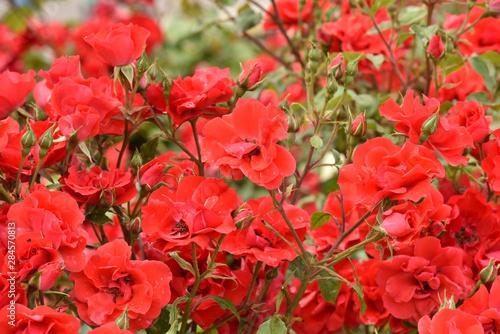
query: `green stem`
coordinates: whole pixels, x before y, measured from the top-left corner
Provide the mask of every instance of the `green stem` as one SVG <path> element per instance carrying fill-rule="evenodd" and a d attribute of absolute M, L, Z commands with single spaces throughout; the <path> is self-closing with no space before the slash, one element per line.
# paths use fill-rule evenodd
<path fill-rule="evenodd" d="M 196 254 L 196 244 L 192 242 L 191 247 L 193 260 L 193 264 L 195 275 L 195 282 L 193 287 L 191 291 L 183 314 L 181 327 L 180 332 L 182 334 L 186 333 L 187 325 L 188 318 L 191 311 L 191 306 L 197 290 L 201 282 L 201 281 Z"/>
<path fill-rule="evenodd" d="M 12 204 L 16 203 L 15 202 L 9 194 L 5 189 L 3 186 L 3 185 L 0 184 L 0 193 L 4 196 L 8 203 Z"/>

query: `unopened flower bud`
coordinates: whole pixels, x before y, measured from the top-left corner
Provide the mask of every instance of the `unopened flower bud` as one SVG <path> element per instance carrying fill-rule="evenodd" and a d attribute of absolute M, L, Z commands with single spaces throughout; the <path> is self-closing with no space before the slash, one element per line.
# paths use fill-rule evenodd
<path fill-rule="evenodd" d="M 142 166 L 142 159 L 140 154 L 137 148 L 131 160 L 131 164 L 130 164 L 133 171 L 133 174 L 136 174 L 137 170 Z"/>
<path fill-rule="evenodd" d="M 351 127 L 351 135 L 354 137 L 359 138 L 363 137 L 366 133 L 367 127 L 367 121 L 364 113 L 360 113 L 353 121 Z"/>
<path fill-rule="evenodd" d="M 431 39 L 427 48 L 427 52 L 436 60 L 440 58 L 443 54 L 445 49 L 440 35 L 433 35 Z"/>
<path fill-rule="evenodd" d="M 35 106 L 34 109 L 34 117 L 35 121 L 45 121 L 48 117 L 48 116 L 42 109 L 37 106 Z"/>
<path fill-rule="evenodd" d="M 421 128 L 420 143 L 422 144 L 427 141 L 430 136 L 436 132 L 438 127 L 439 121 L 439 111 L 429 118 L 423 123 Z"/>
<path fill-rule="evenodd" d="M 116 199 L 114 189 L 103 189 L 100 195 L 100 202 L 101 206 L 106 207 L 110 207 L 114 205 L 116 201 Z"/>
<path fill-rule="evenodd" d="M 141 76 L 148 70 L 149 66 L 149 62 L 145 51 L 144 51 L 141 57 L 137 60 L 136 67 L 139 73 L 141 73 Z"/>
<path fill-rule="evenodd" d="M 246 68 L 241 74 L 238 81 L 239 86 L 247 90 L 250 89 L 256 85 L 262 78 L 262 68 L 261 63 L 257 62 Z"/>
<path fill-rule="evenodd" d="M 500 12 L 500 0 L 496 0 L 491 2 L 490 3 L 488 9 L 489 11 L 494 12 Z"/>
<path fill-rule="evenodd" d="M 127 304 L 124 311 L 115 321 L 115 322 L 118 326 L 121 329 L 128 330 L 129 328 L 129 319 L 128 310 L 128 306 Z"/>
<path fill-rule="evenodd" d="M 34 146 L 36 145 L 37 141 L 36 135 L 28 122 L 27 125 L 27 129 L 25 133 L 21 138 L 22 150 L 22 155 L 27 155 Z"/>
<path fill-rule="evenodd" d="M 39 147 L 40 145 L 39 154 L 40 158 L 43 159 L 47 154 L 49 149 L 52 147 L 53 143 L 53 130 L 55 125 L 53 125 L 53 126 L 44 132 L 38 141 Z"/>
<path fill-rule="evenodd" d="M 495 259 L 491 258 L 489 262 L 487 267 L 486 267 L 481 270 L 479 275 L 481 283 L 485 284 L 489 284 L 493 282 L 497 278 L 498 274 L 498 271 L 500 266 L 494 264 L 496 263 Z"/>

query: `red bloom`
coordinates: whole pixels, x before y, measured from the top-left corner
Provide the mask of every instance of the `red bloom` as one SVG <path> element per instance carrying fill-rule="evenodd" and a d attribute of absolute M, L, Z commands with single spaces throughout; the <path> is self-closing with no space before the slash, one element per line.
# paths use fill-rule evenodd
<path fill-rule="evenodd" d="M 36 73 L 32 70 L 25 74 L 21 74 L 7 70 L 0 74 L 0 120 L 5 118 L 13 111 L 25 103 L 27 97 L 35 87 L 36 81 L 34 77 Z"/>
<path fill-rule="evenodd" d="M 449 200 L 447 204 L 453 207 L 455 214 L 449 221 L 446 226 L 446 231 L 441 241 L 444 246 L 457 246 L 463 248 L 470 256 L 475 256 L 481 246 L 487 243 L 488 237 L 500 231 L 500 222 L 494 213 L 492 206 L 488 204 L 484 195 L 472 188 L 462 195 L 452 196 Z"/>
<path fill-rule="evenodd" d="M 103 325 L 101 326 L 92 330 L 92 331 L 88 332 L 88 334 L 131 334 L 133 333 L 128 330 L 122 329 L 114 322 L 110 322 Z"/>
<path fill-rule="evenodd" d="M 439 239 L 432 237 L 426 237 L 417 241 L 413 250 L 406 255 L 399 255 L 385 262 L 381 265 L 376 277 L 377 284 L 384 289 L 383 300 L 385 307 L 394 317 L 416 323 L 422 317 L 428 315 L 434 310 L 438 308 L 445 295 L 448 299 L 452 298 L 456 301 L 466 296 L 473 290 L 475 283 L 472 279 L 472 270 L 465 264 L 466 254 L 462 249 L 455 247 L 441 247 Z"/>
<path fill-rule="evenodd" d="M 481 166 L 484 172 L 486 172 L 488 176 L 488 181 L 492 189 L 498 195 L 500 195 L 500 138 L 497 133 L 497 139 L 490 141 L 489 150 L 487 157 L 482 161 Z"/>
<path fill-rule="evenodd" d="M 115 240 L 98 248 L 82 272 L 70 274 L 70 279 L 75 282 L 74 294 L 76 304 L 80 318 L 92 326 L 99 326 L 115 320 L 127 309 L 130 320 L 130 331 L 134 332 L 141 329 L 147 328 L 160 313 L 162 308 L 170 301 L 170 283 L 172 275 L 167 265 L 159 261 L 130 261 L 131 249 L 124 240 Z"/>
<path fill-rule="evenodd" d="M 287 116 L 282 110 L 272 105 L 265 107 L 257 100 L 249 99 L 239 100 L 232 114 L 213 119 L 205 125 L 203 133 L 205 137 L 202 143 L 202 154 L 203 160 L 208 162 L 213 166 L 218 166 L 223 174 L 227 176 L 233 175 L 234 179 L 240 179 L 245 175 L 253 182 L 268 189 L 274 189 L 280 186 L 284 178 L 294 173 L 296 164 L 290 152 L 281 146 L 276 144 L 279 140 L 287 137 Z"/>
<path fill-rule="evenodd" d="M 472 137 L 474 144 L 481 143 L 490 132 L 490 128 L 492 121 L 492 116 L 485 116 L 485 111 L 482 105 L 476 101 L 472 100 L 465 102 L 459 101 L 449 110 L 447 118 L 450 123 L 465 127 Z"/>
<path fill-rule="evenodd" d="M 52 242 L 48 239 L 44 238 L 38 233 L 29 232 L 17 236 L 17 245 L 18 269 L 19 281 L 23 281 L 33 273 L 37 271 L 41 272 L 39 290 L 49 290 L 54 284 L 61 271 L 61 261 L 60 256 L 52 246 Z"/>
<path fill-rule="evenodd" d="M 137 25 L 130 24 L 126 25 L 122 24 L 116 24 L 106 27 L 97 33 L 93 33 L 85 38 L 85 41 L 92 46 L 101 60 L 110 64 L 113 66 L 120 66 L 129 64 L 141 56 L 146 45 L 146 41 L 151 32 Z"/>
<path fill-rule="evenodd" d="M 390 313 L 388 311 L 383 304 L 382 297 L 384 290 L 376 284 L 375 275 L 377 273 L 382 262 L 377 259 L 372 259 L 360 262 L 355 264 L 355 269 L 360 281 L 361 286 L 364 294 L 364 300 L 367 306 L 366 311 L 360 319 L 361 323 L 368 325 L 375 325 L 379 326 L 385 323 Z"/>
<path fill-rule="evenodd" d="M 477 318 L 458 309 L 454 309 L 444 308 L 436 313 L 431 320 L 429 316 L 427 315 L 418 322 L 418 332 L 422 334 L 441 334 L 456 333 L 479 334 L 485 333 L 481 324 Z"/>
<path fill-rule="evenodd" d="M 390 120 L 397 122 L 395 129 L 400 132 L 408 135 L 410 141 L 416 144 L 420 142 L 420 137 L 422 124 L 438 110 L 440 105 L 439 101 L 433 98 L 426 98 L 424 95 L 424 105 L 421 104 L 419 98 L 414 96 L 414 91 L 409 90 L 404 97 L 403 103 L 399 106 L 392 98 L 388 100 L 379 107 L 380 114 Z"/>
<path fill-rule="evenodd" d="M 261 261 L 269 266 L 276 267 L 283 260 L 292 260 L 298 256 L 291 246 L 270 229 L 266 227 L 263 221 L 267 222 L 295 247 L 299 247 L 281 214 L 275 209 L 272 199 L 269 195 L 268 197 L 262 197 L 256 200 L 249 200 L 247 203 L 248 208 L 253 211 L 253 216 L 257 216 L 248 228 L 235 231 L 227 235 L 222 244 L 222 249 L 234 255 L 244 256 L 253 262 L 257 261 Z M 300 239 L 303 240 L 305 237 L 306 229 L 310 223 L 309 215 L 304 210 L 288 204 L 284 202 L 284 209 Z"/>
<path fill-rule="evenodd" d="M 96 109 L 83 105 L 78 105 L 75 110 L 75 114 L 64 116 L 59 118 L 58 125 L 62 133 L 66 138 L 70 138 L 72 134 L 73 135 L 75 131 L 78 131 L 77 136 L 78 142 L 82 142 L 86 139 L 96 136 L 99 132 L 99 124 L 100 118 L 99 114 Z"/>
<path fill-rule="evenodd" d="M 69 167 L 69 173 L 60 178 L 59 182 L 64 185 L 63 190 L 69 194 L 79 202 L 83 202 L 91 204 L 101 204 L 100 198 L 105 195 L 109 206 L 116 205 L 120 205 L 130 201 L 136 194 L 136 190 L 133 176 L 130 170 L 124 172 L 116 168 L 112 168 L 108 171 L 104 171 L 98 166 L 94 166 L 89 171 L 83 170 L 79 171 L 74 167 Z"/>
<path fill-rule="evenodd" d="M 397 122 L 395 129 L 400 132 L 408 135 L 410 142 L 418 144 L 422 133 L 422 126 L 424 122 L 432 117 L 440 105 L 439 101 L 433 98 L 429 99 L 424 96 L 425 106 L 420 104 L 418 97 L 413 98 L 413 91 L 408 91 L 401 106 L 397 105 L 392 98 L 383 104 L 380 108 L 380 113 L 388 119 Z M 436 131 L 428 137 L 424 145 L 434 150 L 450 164 L 454 166 L 467 163 L 468 158 L 462 156 L 466 147 L 473 147 L 472 137 L 464 126 L 451 121 L 447 118 L 439 118 Z"/>
<path fill-rule="evenodd" d="M 86 264 L 87 258 L 84 252 L 87 244 L 88 235 L 81 227 L 84 217 L 76 201 L 67 194 L 62 192 L 43 190 L 33 191 L 22 202 L 12 205 L 8 213 L 8 219 L 15 222 L 20 232 L 36 232 L 52 242 L 52 247 L 60 253 L 64 261 L 65 268 L 71 271 L 80 271 Z"/>
<path fill-rule="evenodd" d="M 113 80 L 106 77 L 85 79 L 77 77 L 67 77 L 61 79 L 55 86 L 51 96 L 51 101 L 46 107 L 47 114 L 55 121 L 61 117 L 74 115 L 79 105 L 84 105 L 84 110 L 87 108 L 93 108 L 99 113 L 99 128 L 101 134 L 114 134 L 119 135 L 123 134 L 124 125 L 123 115 L 119 108 L 123 104 L 118 99 L 115 92 L 119 91 L 122 87 L 117 82 L 116 87 Z"/>
<path fill-rule="evenodd" d="M 60 79 L 66 77 L 82 77 L 80 69 L 80 56 L 70 56 L 68 57 L 64 56 L 54 60 L 52 65 L 50 69 L 46 71 L 39 71 L 37 75 L 46 79 L 46 85 L 49 89 L 53 89 Z"/>
<path fill-rule="evenodd" d="M 167 187 L 160 188 L 152 194 L 147 205 L 143 207 L 142 226 L 144 232 L 156 248 L 165 251 L 175 247 L 187 245 L 193 241 L 201 248 L 205 249 L 211 239 L 217 238 L 222 233 L 228 233 L 236 228 L 231 213 L 238 207 L 238 199 L 235 191 L 227 186 L 221 179 L 187 176 L 180 181 L 176 191 Z"/>
<path fill-rule="evenodd" d="M 186 77 L 183 79 L 179 76 L 178 80 L 173 80 L 173 85 L 168 100 L 168 108 L 165 100 L 161 84 L 151 85 L 147 88 L 147 99 L 152 104 L 161 112 L 167 111 L 172 119 L 177 128 L 183 123 L 191 120 L 203 114 L 214 116 L 225 114 L 230 110 L 227 108 L 215 106 L 215 104 L 229 101 L 233 93 L 231 88 L 235 83 L 230 77 L 229 69 L 221 69 L 213 67 L 204 71 L 196 70 L 195 74 L 191 77 Z"/>
<path fill-rule="evenodd" d="M 353 163 L 341 168 L 339 176 L 339 185 L 345 198 L 354 200 L 358 204 L 362 204 L 370 208 L 381 199 L 386 197 L 392 200 L 402 200 L 406 199 L 416 202 L 429 194 L 432 177 L 444 177 L 444 169 L 433 152 L 422 146 L 407 142 L 402 147 L 394 145 L 389 139 L 381 138 L 374 138 L 359 146 L 353 154 Z"/>
<path fill-rule="evenodd" d="M 383 221 L 380 227 L 386 231 L 389 236 L 389 243 L 398 250 L 415 243 L 420 237 L 423 230 L 428 228 L 432 220 L 442 222 L 448 219 L 450 215 L 451 209 L 448 205 L 443 205 L 443 197 L 436 188 L 431 187 L 428 195 L 422 202 L 417 204 L 410 202 L 403 202 L 382 213 Z"/>
<path fill-rule="evenodd" d="M 9 310 L 10 305 L 4 307 L 0 312 L 0 331 L 6 334 L 29 333 L 50 333 L 73 334 L 78 334 L 80 327 L 80 321 L 72 315 L 62 312 L 58 312 L 47 306 L 39 306 L 34 308 L 33 310 L 23 305 L 17 304 L 15 306 L 15 326 L 9 325 L 11 310 Z"/>
<path fill-rule="evenodd" d="M 489 293 L 485 285 L 481 285 L 478 291 L 471 297 L 465 300 L 463 304 L 458 308 L 462 311 L 475 316 L 481 323 L 485 333 L 497 333 L 500 329 L 500 279 L 498 278 L 493 282 Z"/>

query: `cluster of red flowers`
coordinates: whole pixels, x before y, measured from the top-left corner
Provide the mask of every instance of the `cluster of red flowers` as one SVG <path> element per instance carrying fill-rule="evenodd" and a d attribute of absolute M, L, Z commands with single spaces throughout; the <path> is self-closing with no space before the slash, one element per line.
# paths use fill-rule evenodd
<path fill-rule="evenodd" d="M 374 328 L 386 333 L 495 333 L 500 331 L 500 129 L 496 129 L 500 95 L 496 80 L 500 63 L 500 1 L 466 1 L 454 5 L 464 13 L 439 17 L 449 5 L 437 0 L 405 6 L 395 1 L 272 0 L 268 9 L 253 1 L 238 12 L 245 24 L 243 35 L 263 50 L 244 64 L 238 77 L 227 68 L 199 66 L 192 75 L 173 78 L 148 58 L 164 40 L 158 24 L 147 13 L 153 10 L 155 1 L 98 1 L 92 18 L 74 27 L 31 19 L 24 31 L 14 31 L 0 23 L 0 76 L 0 331 L 4 333 L 131 333 L 148 329 L 155 333 L 280 333 L 317 334 Z M 39 44 L 53 48 L 55 56 L 49 69 L 26 69 L 23 56 Z M 263 42 L 250 33 L 254 16 L 263 16 Z M 77 55 L 63 55 L 70 46 Z"/>

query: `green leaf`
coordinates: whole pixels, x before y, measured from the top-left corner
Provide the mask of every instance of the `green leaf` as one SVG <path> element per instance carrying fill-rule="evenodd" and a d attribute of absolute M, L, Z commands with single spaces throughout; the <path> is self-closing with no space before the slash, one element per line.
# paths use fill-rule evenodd
<path fill-rule="evenodd" d="M 260 23 L 262 19 L 262 15 L 252 10 L 250 6 L 246 3 L 244 6 L 240 8 L 238 12 L 238 16 L 236 20 L 236 25 L 241 31 L 245 31 L 250 29 L 254 27 Z"/>
<path fill-rule="evenodd" d="M 467 96 L 466 101 L 474 100 L 484 105 L 488 105 L 491 103 L 489 95 L 486 92 L 482 91 L 480 92 L 476 92 L 471 94 Z"/>
<path fill-rule="evenodd" d="M 256 333 L 254 334 L 286 334 L 287 330 L 286 326 L 281 319 L 276 316 L 272 316 L 268 318 L 259 326 L 259 327 Z"/>
<path fill-rule="evenodd" d="M 107 209 L 99 208 L 101 207 L 97 207 L 84 217 L 86 218 L 85 219 L 91 222 L 93 222 L 99 225 L 103 225 L 107 223 L 114 223 L 112 219 L 107 215 Z"/>
<path fill-rule="evenodd" d="M 373 17 L 377 12 L 379 10 L 382 8 L 392 5 L 397 0 L 376 0 L 372 5 L 370 8 L 369 12 L 370 16 L 372 16 Z"/>
<path fill-rule="evenodd" d="M 496 65 L 500 65 L 500 53 L 496 51 L 488 51 L 477 56 L 484 60 L 488 61 Z"/>
<path fill-rule="evenodd" d="M 93 162 L 92 156 L 89 149 L 88 148 L 85 143 L 86 142 L 80 142 L 78 145 L 81 151 L 89 158 L 90 162 Z"/>
<path fill-rule="evenodd" d="M 397 40 L 396 46 L 398 47 L 399 46 L 409 38 L 413 36 L 416 33 L 410 32 L 405 32 L 398 35 Z"/>
<path fill-rule="evenodd" d="M 410 25 L 419 21 L 423 19 L 427 14 L 427 10 L 426 6 L 407 6 L 402 9 L 398 16 L 398 20 L 401 25 Z"/>
<path fill-rule="evenodd" d="M 142 145 L 141 144 L 140 153 L 142 159 L 142 163 L 145 164 L 155 158 L 157 148 L 159 141 L 159 137 L 152 137 L 147 140 L 147 142 Z"/>
<path fill-rule="evenodd" d="M 168 309 L 168 307 L 164 307 L 161 311 L 160 315 L 157 318 L 156 322 L 146 330 L 146 333 L 151 334 L 162 333 L 166 333 L 172 327 L 170 323 L 169 324 L 170 312 Z"/>
<path fill-rule="evenodd" d="M 321 227 L 331 219 L 334 217 L 329 213 L 327 212 L 314 212 L 311 218 L 311 230 Z"/>
<path fill-rule="evenodd" d="M 183 269 L 188 271 L 194 275 L 195 275 L 195 271 L 193 266 L 188 262 L 182 258 L 178 255 L 178 251 L 173 252 L 169 253 L 169 256 L 173 258 L 179 265 Z"/>
<path fill-rule="evenodd" d="M 448 75 L 460 69 L 465 65 L 465 61 L 460 57 L 454 54 L 451 54 L 440 62 L 439 66 L 443 69 L 446 75 Z"/>
<path fill-rule="evenodd" d="M 239 321 L 240 317 L 240 316 L 238 312 L 234 303 L 230 300 L 222 297 L 216 296 L 207 296 L 201 299 L 211 299 L 215 301 L 223 310 L 228 310 L 232 312 L 238 319 Z"/>
<path fill-rule="evenodd" d="M 367 54 L 366 56 L 373 64 L 376 68 L 377 70 L 380 69 L 380 68 L 383 63 L 385 59 L 383 55 L 379 55 Z"/>
<path fill-rule="evenodd" d="M 302 258 L 301 257 L 297 257 L 297 258 L 290 262 L 290 269 L 293 273 L 294 276 L 302 282 L 304 273 L 305 271 L 305 264 Z"/>
<path fill-rule="evenodd" d="M 484 60 L 477 56 L 469 58 L 469 62 L 472 66 L 476 72 L 482 76 L 485 82 L 486 87 L 491 94 L 495 93 L 497 87 L 497 83 L 495 73 L 495 69 L 491 62 Z"/>
<path fill-rule="evenodd" d="M 337 279 L 331 278 L 329 278 L 325 280 L 318 280 L 318 285 L 320 289 L 320 291 L 324 299 L 328 302 L 335 304 L 336 302 L 337 297 L 340 291 L 341 285 L 341 281 Z M 322 274 L 324 273 L 323 271 Z"/>
<path fill-rule="evenodd" d="M 320 150 L 322 149 L 323 145 L 324 144 L 322 139 L 318 135 L 314 135 L 310 140 L 311 146 L 312 146 L 319 151 Z"/>
<path fill-rule="evenodd" d="M 132 64 L 128 64 L 120 67 L 120 70 L 124 77 L 125 78 L 126 78 L 130 87 L 132 87 L 134 76 L 134 68 Z"/>

